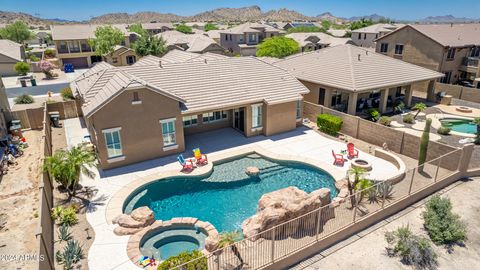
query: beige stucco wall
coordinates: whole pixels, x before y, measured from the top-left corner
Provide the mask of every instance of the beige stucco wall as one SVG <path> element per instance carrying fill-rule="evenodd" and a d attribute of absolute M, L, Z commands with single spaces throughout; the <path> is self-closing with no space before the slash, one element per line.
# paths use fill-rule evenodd
<path fill-rule="evenodd" d="M 183 125 L 178 102 L 162 95 L 147 89 L 142 89 L 138 90 L 127 90 L 114 99 L 90 117 L 87 122 L 89 126 L 92 137 L 93 137 L 92 131 L 95 130 L 98 156 L 103 169 L 107 169 L 165 156 L 184 151 L 184 140 Z M 125 157 L 124 160 L 112 163 L 108 163 L 107 155 L 104 136 L 101 130 L 121 127 L 120 133 L 122 146 L 122 152 Z M 162 131 L 160 121 L 161 119 L 176 118 L 175 125 L 177 149 L 166 151 L 163 150 L 163 146 Z M 142 104 L 132 105 L 133 91 L 137 91 Z"/>
<path fill-rule="evenodd" d="M 265 115 L 267 120 L 264 126 L 264 135 L 268 136 L 292 130 L 296 128 L 296 101 L 291 102 L 274 105 L 270 105 L 266 106 L 266 111 Z"/>

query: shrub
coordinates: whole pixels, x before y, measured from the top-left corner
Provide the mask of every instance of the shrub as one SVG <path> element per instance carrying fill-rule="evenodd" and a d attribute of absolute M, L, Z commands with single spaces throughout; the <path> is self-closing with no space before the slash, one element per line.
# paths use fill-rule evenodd
<path fill-rule="evenodd" d="M 380 114 L 377 109 L 373 108 L 369 108 L 371 109 L 367 109 L 365 112 L 367 115 L 369 120 L 373 121 L 377 121 L 379 119 L 380 115 Z"/>
<path fill-rule="evenodd" d="M 74 99 L 74 96 L 70 87 L 66 87 L 64 88 L 60 91 L 60 93 L 61 95 L 64 100 L 67 100 Z"/>
<path fill-rule="evenodd" d="M 385 116 L 383 116 L 379 118 L 378 123 L 379 123 L 386 126 L 390 126 L 392 120 L 391 117 Z"/>
<path fill-rule="evenodd" d="M 52 219 L 53 219 L 63 226 L 70 226 L 74 225 L 78 222 L 77 211 L 76 207 L 70 206 L 66 208 L 60 207 L 62 206 L 58 206 L 54 208 L 53 208 L 51 213 Z"/>
<path fill-rule="evenodd" d="M 61 266 L 62 264 L 64 269 L 73 269 L 74 265 L 84 258 L 84 256 L 82 248 L 78 242 L 79 241 L 73 240 L 68 240 L 68 241 L 63 250 L 63 251 L 58 250 L 56 254 L 56 260 Z"/>
<path fill-rule="evenodd" d="M 321 114 L 317 116 L 317 125 L 321 131 L 334 136 L 338 134 L 338 133 L 341 129 L 343 122 L 343 120 L 339 117 L 327 114 Z"/>
<path fill-rule="evenodd" d="M 70 231 L 68 226 L 60 226 L 58 230 L 58 242 L 67 242 L 72 239 L 72 233 Z"/>
<path fill-rule="evenodd" d="M 44 51 L 44 55 L 48 58 L 53 58 L 55 55 L 54 51 L 51 49 L 47 49 Z"/>
<path fill-rule="evenodd" d="M 38 63 L 38 65 L 39 69 L 44 73 L 47 79 L 50 79 L 54 77 L 52 72 L 55 67 L 50 61 L 43 60 Z"/>
<path fill-rule="evenodd" d="M 404 123 L 413 124 L 414 122 L 414 115 L 413 115 L 410 113 L 407 114 L 403 116 L 403 121 Z"/>
<path fill-rule="evenodd" d="M 32 54 L 31 55 L 30 54 L 28 58 L 33 62 L 36 62 L 40 61 L 40 57 L 39 59 L 36 55 Z"/>
<path fill-rule="evenodd" d="M 23 94 L 15 98 L 14 102 L 16 103 L 14 104 L 29 104 L 34 103 L 34 99 L 31 95 L 25 94 Z"/>
<path fill-rule="evenodd" d="M 460 217 L 452 212 L 452 207 L 450 199 L 440 197 L 439 195 L 435 195 L 426 203 L 426 209 L 422 214 L 424 221 L 424 226 L 431 240 L 436 244 L 443 244 L 450 245 L 458 243 L 463 243 L 466 239 L 466 226 L 460 219 Z"/>
<path fill-rule="evenodd" d="M 438 133 L 442 135 L 449 135 L 451 131 L 451 128 L 443 126 L 442 126 L 437 130 L 437 134 Z"/>
<path fill-rule="evenodd" d="M 184 24 L 180 24 L 178 25 L 177 25 L 175 30 L 182 33 L 187 34 L 191 34 L 193 33 L 192 28 Z"/>
<path fill-rule="evenodd" d="M 15 71 L 19 74 L 17 75 L 25 75 L 30 71 L 30 67 L 28 63 L 22 62 L 17 62 L 14 66 Z"/>
<path fill-rule="evenodd" d="M 411 232 L 408 226 L 404 227 L 400 227 L 395 231 L 385 233 L 385 238 L 388 244 L 387 253 L 390 256 L 400 256 L 403 264 L 416 266 L 414 267 L 418 269 L 436 269 L 437 263 L 437 256 L 427 239 L 423 237 L 415 235 Z"/>
<path fill-rule="evenodd" d="M 207 270 L 207 258 L 203 256 L 202 252 L 195 250 L 191 252 L 183 252 L 178 255 L 171 257 L 164 261 L 158 266 L 157 270 L 166 270 L 174 268 L 177 266 L 184 264 L 193 260 L 195 260 L 181 269 Z"/>

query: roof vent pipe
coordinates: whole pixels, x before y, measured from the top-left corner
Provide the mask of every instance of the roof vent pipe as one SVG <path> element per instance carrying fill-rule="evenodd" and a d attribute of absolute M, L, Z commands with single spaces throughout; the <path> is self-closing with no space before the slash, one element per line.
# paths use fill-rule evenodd
<path fill-rule="evenodd" d="M 366 55 L 368 55 L 368 50 L 364 51 L 366 52 Z"/>
<path fill-rule="evenodd" d="M 162 61 L 159 61 L 159 67 L 162 68 L 163 68 L 162 65 Z"/>
<path fill-rule="evenodd" d="M 358 54 L 358 61 L 361 61 L 361 54 Z"/>
<path fill-rule="evenodd" d="M 205 57 L 204 62 L 206 65 L 207 63 L 207 59 Z"/>

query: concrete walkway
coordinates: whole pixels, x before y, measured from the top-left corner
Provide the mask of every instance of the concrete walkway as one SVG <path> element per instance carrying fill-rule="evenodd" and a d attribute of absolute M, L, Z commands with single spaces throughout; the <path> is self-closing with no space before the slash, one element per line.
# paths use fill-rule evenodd
<path fill-rule="evenodd" d="M 423 220 L 420 215 L 424 210 L 424 205 L 428 197 L 391 217 L 374 225 L 367 229 L 327 249 L 291 268 L 297 270 L 302 269 L 306 270 L 327 269 L 369 269 L 373 270 L 396 269 L 414 269 L 403 264 L 395 257 L 391 258 L 387 256 L 385 251 L 386 243 L 384 236 L 385 232 L 394 230 L 401 226 L 409 225 L 411 230 L 426 236 L 423 226 Z M 456 246 L 453 253 L 449 254 L 443 246 L 433 246 L 438 256 L 439 269 L 480 269 L 480 218 L 480 177 L 463 181 L 459 181 L 438 192 L 442 196 L 450 198 L 453 205 L 453 211 L 458 214 L 467 223 L 468 237 L 465 247 Z"/>

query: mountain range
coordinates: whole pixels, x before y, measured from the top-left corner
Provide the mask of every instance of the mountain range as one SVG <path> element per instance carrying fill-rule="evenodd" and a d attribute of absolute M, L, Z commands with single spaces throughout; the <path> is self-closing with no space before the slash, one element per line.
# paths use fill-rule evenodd
<path fill-rule="evenodd" d="M 60 24 L 69 23 L 80 23 L 103 24 L 148 22 L 154 21 L 159 22 L 201 21 L 230 22 L 253 21 L 303 21 L 310 20 L 317 21 L 328 20 L 333 22 L 344 21 L 354 21 L 363 18 L 371 19 L 377 21 L 386 17 L 376 14 L 343 18 L 337 17 L 329 12 L 322 13 L 316 16 L 308 16 L 293 10 L 285 9 L 285 8 L 263 12 L 259 6 L 251 6 L 239 8 L 219 8 L 208 11 L 202 12 L 192 16 L 182 16 L 170 13 L 162 13 L 150 11 L 139 12 L 131 14 L 125 13 L 111 13 L 98 16 L 85 21 L 73 21 L 61 18 L 49 19 L 44 19 L 20 12 L 12 12 L 0 11 L 0 24 L 10 23 L 16 20 L 20 20 L 32 25 Z M 480 18 L 458 18 L 450 15 L 444 16 L 432 16 L 416 21 L 424 23 L 451 23 L 480 21 Z M 410 22 L 412 21 L 395 20 L 401 22 Z"/>

